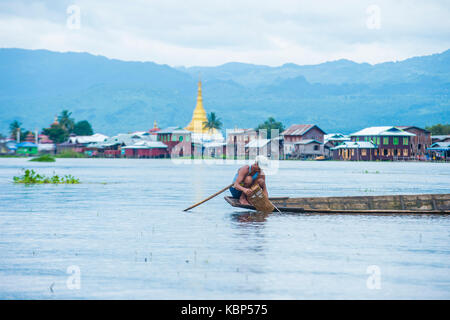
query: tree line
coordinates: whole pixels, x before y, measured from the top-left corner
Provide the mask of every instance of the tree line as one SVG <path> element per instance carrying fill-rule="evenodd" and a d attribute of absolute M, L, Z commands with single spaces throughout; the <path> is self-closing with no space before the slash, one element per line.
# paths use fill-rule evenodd
<path fill-rule="evenodd" d="M 57 118 L 59 123 L 54 123 L 48 128 L 42 129 L 42 133 L 46 135 L 56 143 L 60 143 L 66 141 L 71 133 L 80 136 L 90 135 L 94 134 L 91 124 L 86 120 L 76 122 L 71 116 L 73 114 L 67 110 L 63 110 Z M 273 117 L 269 117 L 266 121 L 258 125 L 255 129 L 258 133 L 262 129 L 267 130 L 267 138 L 271 139 L 271 129 L 278 129 L 281 134 L 285 129 L 284 125 L 280 122 L 276 121 Z M 207 115 L 207 120 L 203 124 L 205 129 L 214 129 L 221 130 L 223 125 L 221 119 L 216 116 L 215 112 L 212 112 Z M 426 130 L 430 131 L 432 135 L 450 135 L 450 124 L 436 124 L 434 125 L 425 127 Z M 11 137 L 15 138 L 17 135 L 17 131 L 20 130 L 20 139 L 22 142 L 31 131 L 21 128 L 22 124 L 16 120 L 10 124 L 10 131 Z M 4 136 L 0 134 L 0 138 L 4 138 Z"/>
<path fill-rule="evenodd" d="M 76 135 L 81 136 L 90 135 L 94 134 L 91 124 L 87 120 L 83 120 L 76 122 L 74 118 L 71 117 L 72 113 L 67 110 L 63 110 L 57 118 L 58 121 L 53 123 L 49 128 L 43 128 L 41 132 L 45 135 L 47 135 L 50 139 L 56 143 L 61 143 L 67 140 L 70 134 L 74 133 Z M 19 132 L 21 141 L 25 141 L 26 136 L 32 131 L 22 128 L 22 124 L 19 120 L 15 120 L 9 126 L 11 137 L 15 138 Z"/>
<path fill-rule="evenodd" d="M 430 131 L 432 135 L 450 135 L 450 124 L 437 124 L 435 125 L 424 128 L 429 131 Z"/>
<path fill-rule="evenodd" d="M 254 129 L 259 133 L 260 130 L 266 130 L 267 134 L 267 138 L 270 139 L 271 137 L 271 129 L 278 129 L 280 134 L 285 130 L 285 129 L 284 125 L 280 122 L 276 121 L 273 117 L 269 117 L 267 120 L 260 124 Z M 209 129 L 210 130 L 214 129 L 221 130 L 222 128 L 222 124 L 221 119 L 216 116 L 215 112 L 212 112 L 207 115 L 207 119 L 208 120 L 203 123 L 205 129 Z"/>
<path fill-rule="evenodd" d="M 91 135 L 94 133 L 92 127 L 88 121 L 84 120 L 77 122 L 71 117 L 72 113 L 67 110 L 63 110 L 57 118 L 58 122 L 53 124 L 48 128 L 42 129 L 42 133 L 46 135 L 56 143 L 61 143 L 67 140 L 70 134 L 73 133 L 79 136 Z M 267 138 L 271 139 L 271 129 L 278 129 L 280 133 L 284 130 L 284 125 L 280 122 L 276 121 L 273 117 L 269 117 L 264 123 L 259 124 L 255 129 L 258 133 L 262 129 L 267 130 Z M 207 115 L 207 121 L 203 122 L 204 129 L 214 129 L 221 130 L 223 125 L 221 119 L 216 116 L 215 112 L 212 112 Z M 10 125 L 10 131 L 11 137 L 16 138 L 18 130 L 20 133 L 20 140 L 24 141 L 26 137 L 31 131 L 22 128 L 22 123 L 16 119 Z M 1 134 L 0 138 L 4 138 Z"/>

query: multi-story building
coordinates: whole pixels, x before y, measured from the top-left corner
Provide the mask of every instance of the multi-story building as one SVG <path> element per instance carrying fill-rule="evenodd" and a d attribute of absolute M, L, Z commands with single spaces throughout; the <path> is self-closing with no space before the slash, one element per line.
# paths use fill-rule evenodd
<path fill-rule="evenodd" d="M 370 142 L 377 147 L 373 155 L 374 159 L 385 160 L 391 160 L 406 159 L 411 157 L 411 146 L 410 142 L 412 137 L 415 137 L 415 134 L 403 130 L 397 127 L 381 126 L 383 127 L 369 127 L 354 133 L 350 135 L 351 140 L 357 142 L 361 141 Z"/>
<path fill-rule="evenodd" d="M 414 126 L 397 126 L 397 128 L 401 129 L 408 132 L 415 134 L 415 136 L 410 138 L 410 142 L 411 156 L 419 159 L 426 156 L 427 150 L 432 144 L 431 133 L 430 131 Z"/>
<path fill-rule="evenodd" d="M 258 133 L 253 129 L 248 129 L 234 128 L 236 129 L 227 130 L 226 147 L 227 158 L 237 158 L 244 157 L 246 153 L 245 146 L 250 142 L 258 138 Z"/>
<path fill-rule="evenodd" d="M 345 142 L 346 141 L 350 141 L 351 139 L 347 136 L 343 134 L 339 133 L 333 133 L 331 134 L 326 134 L 324 137 L 324 142 L 325 144 L 329 143 L 330 146 L 335 147 Z"/>
<path fill-rule="evenodd" d="M 169 147 L 167 151 L 169 155 L 174 156 L 184 156 L 192 154 L 192 145 L 191 132 L 187 130 L 177 127 L 171 127 L 157 131 L 157 140 L 162 142 Z"/>
<path fill-rule="evenodd" d="M 431 136 L 432 143 L 434 144 L 436 142 L 449 142 L 450 140 L 450 135 L 435 135 Z"/>
<path fill-rule="evenodd" d="M 338 160 L 366 161 L 370 161 L 378 159 L 377 153 L 378 154 L 376 145 L 369 141 L 344 141 L 337 146 L 332 149 L 333 159 Z"/>
<path fill-rule="evenodd" d="M 284 153 L 285 157 L 302 157 L 302 155 L 296 153 L 296 150 L 304 149 L 302 148 L 296 147 L 296 143 L 306 140 L 314 140 L 323 146 L 319 148 L 322 150 L 322 156 L 323 154 L 323 150 L 324 138 L 325 132 L 316 125 L 308 124 L 299 124 L 295 125 L 292 125 L 281 134 L 284 140 Z"/>

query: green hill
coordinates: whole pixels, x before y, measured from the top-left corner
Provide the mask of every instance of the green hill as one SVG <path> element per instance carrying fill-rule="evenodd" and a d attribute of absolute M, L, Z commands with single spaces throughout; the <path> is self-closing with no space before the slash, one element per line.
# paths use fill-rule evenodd
<path fill-rule="evenodd" d="M 17 119 L 23 123 L 23 127 L 32 130 L 48 126 L 62 109 L 70 109 L 76 119 L 86 119 L 90 121 L 95 131 L 107 134 L 150 129 L 156 119 L 160 126 L 185 125 L 189 122 L 195 105 L 198 74 L 202 76 L 204 105 L 208 112 L 215 111 L 222 120 L 225 128 L 242 127 L 254 127 L 269 116 L 273 116 L 288 126 L 293 123 L 315 123 L 328 132 L 348 132 L 372 125 L 398 125 L 403 124 L 425 126 L 440 122 L 450 123 L 450 50 L 437 54 L 394 62 L 371 65 L 342 60 L 307 66 L 291 64 L 275 67 L 236 63 L 230 63 L 215 67 L 174 68 L 149 62 L 129 62 L 110 59 L 85 53 L 60 53 L 43 50 L 0 49 L 0 133 L 6 134 L 10 123 Z"/>

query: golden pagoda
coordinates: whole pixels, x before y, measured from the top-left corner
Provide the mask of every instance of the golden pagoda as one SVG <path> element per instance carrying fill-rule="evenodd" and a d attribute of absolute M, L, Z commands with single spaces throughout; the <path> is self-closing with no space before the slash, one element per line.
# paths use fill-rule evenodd
<path fill-rule="evenodd" d="M 199 80 L 198 85 L 198 90 L 197 101 L 196 106 L 194 110 L 192 120 L 185 129 L 194 133 L 203 134 L 216 135 L 221 133 L 216 129 L 210 129 L 204 128 L 204 122 L 207 122 L 207 117 L 206 112 L 203 106 L 201 84 L 201 80 Z"/>

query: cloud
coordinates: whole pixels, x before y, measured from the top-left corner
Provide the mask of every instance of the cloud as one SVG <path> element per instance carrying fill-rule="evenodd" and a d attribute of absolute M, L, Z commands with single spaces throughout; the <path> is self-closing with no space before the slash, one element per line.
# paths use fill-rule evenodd
<path fill-rule="evenodd" d="M 37 1 L 5 0 L 0 3 L 0 46 L 61 51 L 84 51 L 124 60 L 154 61 L 171 65 L 217 65 L 232 61 L 276 65 L 292 62 L 299 64 L 311 64 L 344 58 L 360 62 L 376 63 L 386 61 L 399 60 L 414 56 L 444 51 L 450 47 L 450 3 L 446 1 L 368 1 L 364 0 L 324 1 L 297 1 L 289 0 L 267 1 L 234 0 L 222 1 L 211 0 L 207 1 L 193 0 L 189 1 L 157 0 L 150 1 L 138 0 L 131 2 L 107 0 Z M 75 31 L 66 27 L 68 5 L 76 4 L 81 10 L 81 28 Z M 371 29 L 367 26 L 368 13 L 367 9 L 371 5 L 380 8 L 380 27 Z"/>

